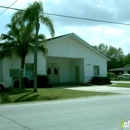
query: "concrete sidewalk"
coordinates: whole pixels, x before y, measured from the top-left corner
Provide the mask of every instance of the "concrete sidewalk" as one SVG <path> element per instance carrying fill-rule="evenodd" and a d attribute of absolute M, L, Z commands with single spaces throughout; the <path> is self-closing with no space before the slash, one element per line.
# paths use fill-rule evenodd
<path fill-rule="evenodd" d="M 111 81 L 112 85 L 113 84 L 121 83 L 130 84 L 130 81 Z"/>
<path fill-rule="evenodd" d="M 125 88 L 121 87 L 123 88 L 119 87 L 112 87 L 107 85 L 97 86 L 99 85 L 96 85 L 92 86 L 85 86 L 73 87 L 75 86 L 66 88 L 65 89 L 77 90 L 82 91 L 86 91 L 101 92 L 109 92 L 113 93 L 126 94 L 130 94 L 130 88 Z"/>

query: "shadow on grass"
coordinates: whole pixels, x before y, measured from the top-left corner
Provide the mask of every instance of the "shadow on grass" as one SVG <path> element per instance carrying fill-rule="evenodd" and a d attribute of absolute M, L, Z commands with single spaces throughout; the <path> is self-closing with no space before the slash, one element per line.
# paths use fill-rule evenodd
<path fill-rule="evenodd" d="M 31 100 L 31 97 L 36 96 L 34 95 L 31 96 L 29 97 L 28 96 L 34 93 L 32 92 L 25 94 L 15 100 L 14 102 L 27 101 L 25 100 L 30 98 Z M 26 98 L 27 96 L 28 98 Z"/>
<path fill-rule="evenodd" d="M 62 97 L 62 95 L 45 95 L 41 98 L 43 98 L 43 100 L 54 100 Z"/>
<path fill-rule="evenodd" d="M 19 102 L 22 101 L 20 102 L 30 101 L 34 101 L 38 99 L 36 98 L 40 96 L 38 95 L 34 95 L 30 96 L 30 97 L 19 100 L 15 100 L 14 102 Z"/>

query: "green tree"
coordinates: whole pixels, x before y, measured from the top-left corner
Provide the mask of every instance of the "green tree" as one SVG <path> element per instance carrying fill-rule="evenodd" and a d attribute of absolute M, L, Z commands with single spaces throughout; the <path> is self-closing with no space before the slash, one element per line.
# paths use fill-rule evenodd
<path fill-rule="evenodd" d="M 124 60 L 125 64 L 125 66 L 130 66 L 130 53 L 129 53 L 125 56 Z"/>
<path fill-rule="evenodd" d="M 18 21 L 16 25 L 16 26 L 12 28 L 12 24 L 8 24 L 7 26 L 9 29 L 8 33 L 6 34 L 1 34 L 0 40 L 1 39 L 3 41 L 0 45 L 0 58 L 9 57 L 10 57 L 14 54 L 21 58 L 21 63 L 20 68 L 23 69 L 24 69 L 25 61 L 25 57 L 26 57 L 28 53 L 33 53 L 34 51 L 35 36 L 33 32 L 31 32 L 27 39 L 24 37 L 27 29 L 29 29 L 22 23 L 24 22 L 19 23 Z M 48 50 L 47 49 L 43 43 L 46 39 L 44 35 L 40 34 L 39 33 L 38 40 L 38 50 L 44 53 L 45 54 L 46 54 Z"/>
<path fill-rule="evenodd" d="M 112 46 L 108 46 L 102 43 L 103 44 L 101 44 L 98 46 L 94 46 L 95 50 L 96 49 L 106 56 L 110 59 L 112 60 L 110 61 L 108 61 L 108 67 L 107 65 L 108 69 L 108 70 L 114 68 L 120 67 L 124 66 L 124 54 L 122 49 L 121 48 L 117 48 Z"/>
<path fill-rule="evenodd" d="M 25 70 L 24 69 L 25 61 L 25 57 L 26 57 L 28 53 L 34 52 L 34 50 L 35 36 L 33 32 L 30 33 L 26 39 L 26 36 L 25 35 L 28 29 L 26 25 L 21 21 L 17 21 L 16 26 L 12 26 L 12 24 L 9 24 L 6 26 L 10 29 L 9 30 L 7 34 L 1 34 L 0 40 L 1 39 L 3 41 L 0 45 L 0 58 L 9 57 L 10 57 L 14 54 L 21 58 L 21 69 Z M 38 50 L 44 53 L 45 54 L 47 53 L 47 49 L 43 43 L 44 41 L 45 43 L 45 36 L 41 34 L 39 34 L 38 37 Z M 24 87 L 23 80 L 23 78 L 21 79 L 22 83 L 22 87 Z"/>
<path fill-rule="evenodd" d="M 112 46 L 109 46 L 109 51 L 107 52 L 107 56 L 112 60 L 108 62 L 108 70 L 114 68 L 123 67 L 124 65 L 124 54 L 122 49 L 120 48 L 116 48 Z"/>
<path fill-rule="evenodd" d="M 38 2 L 36 1 L 34 2 L 27 7 L 24 11 L 19 11 L 13 16 L 12 20 L 13 26 L 12 24 L 13 28 L 17 22 L 17 21 L 21 20 L 19 21 L 24 21 L 24 23 L 28 29 L 24 35 L 26 41 L 28 41 L 28 34 L 30 37 L 31 32 L 35 30 L 36 30 L 35 42 L 34 57 L 34 71 L 35 69 L 34 74 L 35 76 L 34 81 L 34 92 L 37 92 L 37 79 L 36 74 L 37 68 L 36 70 L 37 66 L 37 51 L 38 31 L 40 27 L 40 23 L 44 24 L 49 30 L 50 33 L 52 37 L 53 37 L 55 33 L 54 28 L 52 22 L 49 17 L 45 16 L 44 13 L 43 7 L 41 2 Z"/>
<path fill-rule="evenodd" d="M 107 56 L 108 48 L 109 50 L 108 46 L 102 43 L 98 46 L 95 45 L 94 48 L 96 49 L 106 56 Z"/>

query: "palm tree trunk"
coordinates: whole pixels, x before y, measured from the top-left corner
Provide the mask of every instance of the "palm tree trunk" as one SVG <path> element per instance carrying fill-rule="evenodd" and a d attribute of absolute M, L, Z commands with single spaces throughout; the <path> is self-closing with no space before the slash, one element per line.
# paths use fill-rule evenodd
<path fill-rule="evenodd" d="M 38 33 L 40 26 L 38 16 L 37 14 L 36 23 L 36 33 L 35 40 L 34 53 L 34 90 L 32 91 L 37 92 L 37 56 L 38 44 L 37 46 L 38 42 Z"/>
<path fill-rule="evenodd" d="M 22 57 L 21 62 L 21 70 L 24 71 L 25 59 L 25 57 Z M 25 88 L 24 84 L 23 75 L 21 77 L 21 88 L 19 89 L 24 88 Z"/>
<path fill-rule="evenodd" d="M 24 69 L 25 59 L 25 57 L 22 57 L 21 62 L 21 69 Z"/>

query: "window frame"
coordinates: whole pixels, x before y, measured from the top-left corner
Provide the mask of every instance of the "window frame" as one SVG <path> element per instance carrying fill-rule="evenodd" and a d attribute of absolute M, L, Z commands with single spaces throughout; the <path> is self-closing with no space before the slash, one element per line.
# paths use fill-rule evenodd
<path fill-rule="evenodd" d="M 34 63 L 25 63 L 25 77 L 27 77 L 29 79 L 33 79 L 34 75 Z"/>
<path fill-rule="evenodd" d="M 100 74 L 100 66 L 98 65 L 94 65 L 93 68 L 93 72 L 94 76 L 99 76 Z"/>

